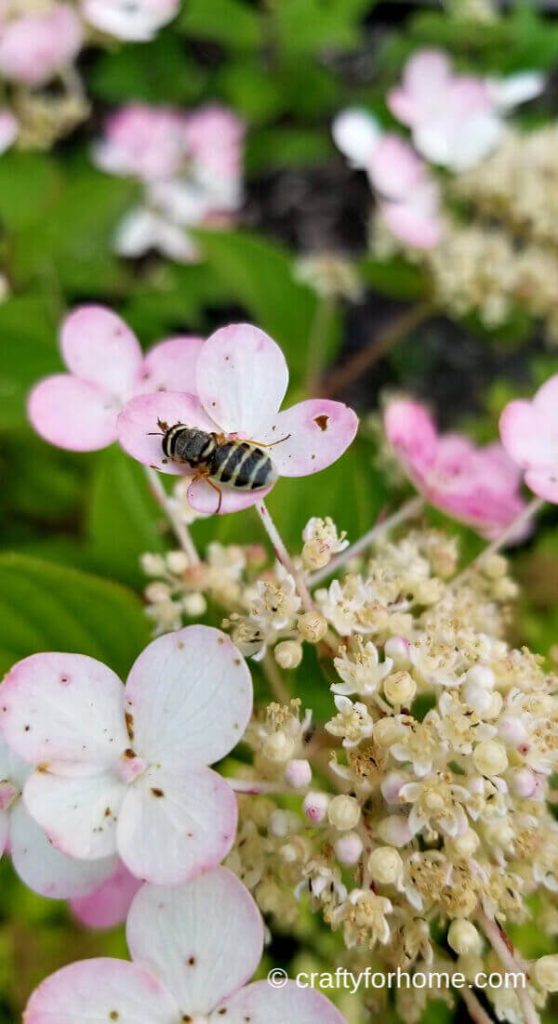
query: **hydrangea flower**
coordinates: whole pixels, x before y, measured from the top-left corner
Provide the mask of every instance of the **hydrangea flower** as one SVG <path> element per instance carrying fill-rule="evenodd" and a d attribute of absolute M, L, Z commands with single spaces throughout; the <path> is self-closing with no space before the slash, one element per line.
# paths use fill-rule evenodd
<path fill-rule="evenodd" d="M 242 169 L 245 126 L 235 114 L 216 104 L 210 104 L 189 113 L 136 103 L 122 108 L 110 117 L 106 125 L 104 137 L 94 146 L 93 157 L 97 165 L 109 173 L 134 177 L 145 185 L 144 202 L 128 213 L 119 226 L 116 237 L 116 248 L 122 255 L 136 257 L 150 249 L 158 249 L 173 259 L 186 262 L 196 258 L 196 245 L 184 229 L 202 224 L 220 226 L 229 222 L 242 203 Z"/>
<path fill-rule="evenodd" d="M 500 420 L 500 430 L 502 442 L 506 451 L 510 457 L 524 472 L 525 483 L 533 493 L 544 499 L 558 504 L 558 375 L 554 375 L 537 392 L 532 400 L 514 400 L 505 407 Z"/>
<path fill-rule="evenodd" d="M 473 75 L 456 75 L 446 54 L 438 50 L 422 50 L 413 55 L 405 65 L 402 83 L 388 94 L 388 104 L 392 113 L 403 123 L 412 129 L 414 145 L 427 160 L 458 172 L 474 167 L 496 146 L 500 138 L 502 125 L 502 112 L 539 94 L 545 80 L 535 73 L 513 76 L 508 80 L 485 80 Z"/>
<path fill-rule="evenodd" d="M 235 795 L 225 780 L 205 766 L 225 756 L 242 736 L 251 713 L 252 689 L 249 671 L 234 645 L 221 631 L 203 626 L 192 626 L 154 640 L 133 664 L 125 688 L 110 668 L 91 658 L 75 654 L 48 653 L 32 655 L 14 666 L 1 687 L 0 723 L 9 746 L 36 768 L 23 787 L 26 807 L 57 847 L 70 855 L 90 861 L 117 853 L 133 875 L 163 884 L 179 884 L 218 864 L 230 849 L 235 834 L 237 813 Z"/>
<path fill-rule="evenodd" d="M 84 18 L 92 25 L 101 31 L 119 39 L 133 41 L 150 41 L 160 28 L 174 18 L 179 8 L 179 0 L 135 0 L 134 4 L 126 0 L 82 0 L 81 8 Z"/>
<path fill-rule="evenodd" d="M 443 232 L 439 209 L 440 202 L 438 185 L 430 175 L 425 165 L 408 143 L 393 133 L 383 133 L 374 118 L 366 110 L 348 109 L 336 118 L 333 125 L 333 135 L 337 146 L 355 168 L 364 169 L 377 196 L 381 218 L 395 237 L 406 244 L 425 249 L 431 248 L 439 243 Z"/>
<path fill-rule="evenodd" d="M 188 501 L 197 512 L 212 513 L 217 511 L 219 497 L 213 487 L 203 478 L 196 479 L 194 470 L 165 458 L 160 436 L 154 435 L 159 420 L 170 425 L 180 423 L 209 432 L 221 433 L 228 438 L 243 438 L 265 445 L 273 445 L 269 452 L 279 475 L 296 477 L 311 474 L 327 467 L 339 458 L 354 438 L 358 423 L 356 414 L 342 403 L 323 399 L 313 399 L 301 402 L 282 412 L 278 412 L 288 386 L 288 368 L 281 349 L 267 334 L 252 325 L 238 324 L 219 329 L 202 346 L 196 366 L 195 385 L 188 390 L 195 393 L 164 392 L 136 397 L 128 403 L 118 420 L 119 439 L 123 448 L 136 459 L 165 473 L 193 475 L 194 479 L 188 490 Z M 248 507 L 260 499 L 270 488 L 249 492 L 223 487 L 220 512 L 229 512 Z"/>
<path fill-rule="evenodd" d="M 97 890 L 114 872 L 118 860 L 113 856 L 90 862 L 77 860 L 65 854 L 49 841 L 45 833 L 29 814 L 21 797 L 26 782 L 33 768 L 11 751 L 0 734 L 0 853 L 9 852 L 16 872 L 28 887 L 46 897 L 61 899 L 86 897 L 92 892 Z"/>
<path fill-rule="evenodd" d="M 299 988 L 293 981 L 278 989 L 265 981 L 246 984 L 258 965 L 263 949 L 263 927 L 260 913 L 246 889 L 228 870 L 220 868 L 172 891 L 145 884 L 134 899 L 127 922 L 127 940 L 133 962 L 111 959 L 92 959 L 69 965 L 45 980 L 31 996 L 24 1016 L 25 1024 L 46 1024 L 63 1019 L 66 1024 L 87 1024 L 91 1021 L 117 1021 L 121 1024 L 219 1024 L 224 1019 L 230 1024 L 285 1024 L 345 1024 L 343 1017 L 326 998 L 314 990 Z"/>
<path fill-rule="evenodd" d="M 170 388 L 187 388 L 193 376 L 195 364 L 204 340 L 193 336 L 176 337 L 159 343 L 144 357 L 137 338 L 120 317 L 103 306 L 80 306 L 64 320 L 61 332 L 61 351 L 69 373 L 53 375 L 42 380 L 33 389 L 28 400 L 28 415 L 35 430 L 50 443 L 74 451 L 93 451 L 109 445 L 117 439 L 117 417 L 127 400 L 135 395 Z"/>
<path fill-rule="evenodd" d="M 83 32 L 79 16 L 73 7 L 65 3 L 54 3 L 48 10 L 11 17 L 2 17 L 0 24 L 0 75 L 11 81 L 31 86 L 43 85 L 74 61 L 81 48 L 83 37 Z"/>
<path fill-rule="evenodd" d="M 387 438 L 407 474 L 419 491 L 429 502 L 456 519 L 471 526 L 488 539 L 496 538 L 517 518 L 526 506 L 519 493 L 520 473 L 499 443 L 477 448 L 466 436 L 455 434 L 439 435 L 431 416 L 423 406 L 411 400 L 397 400 L 388 405 L 384 421 Z"/>

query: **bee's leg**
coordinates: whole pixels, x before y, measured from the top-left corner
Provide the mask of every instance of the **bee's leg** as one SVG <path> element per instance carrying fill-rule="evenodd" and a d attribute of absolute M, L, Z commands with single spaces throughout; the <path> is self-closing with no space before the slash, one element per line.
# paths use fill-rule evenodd
<path fill-rule="evenodd" d="M 270 444 L 257 441 L 250 439 L 244 439 L 249 441 L 249 443 L 256 445 L 263 448 L 271 448 L 287 440 L 292 436 L 289 434 L 284 437 Z"/>
<path fill-rule="evenodd" d="M 219 495 L 219 499 L 217 508 L 214 513 L 217 514 L 220 512 L 222 503 L 222 491 L 211 479 L 207 473 L 199 473 L 193 477 L 192 483 L 194 483 L 201 479 L 205 480 Z"/>

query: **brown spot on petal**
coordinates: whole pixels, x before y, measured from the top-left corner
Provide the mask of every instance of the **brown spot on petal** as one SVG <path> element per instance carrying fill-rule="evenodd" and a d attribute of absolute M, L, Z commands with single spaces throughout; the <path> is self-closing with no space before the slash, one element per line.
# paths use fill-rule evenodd
<path fill-rule="evenodd" d="M 119 1019 L 119 1014 L 117 1010 L 112 1010 L 109 1014 L 109 1019 L 112 1021 L 118 1021 Z"/>
<path fill-rule="evenodd" d="M 133 742 L 134 736 L 134 720 L 132 714 L 129 712 L 125 712 L 125 719 L 126 727 L 129 739 Z"/>
<path fill-rule="evenodd" d="M 187 962 L 189 966 L 193 966 L 196 964 L 196 960 L 195 956 L 190 956 Z"/>
<path fill-rule="evenodd" d="M 317 425 L 322 431 L 326 431 L 328 426 L 329 416 L 325 414 L 320 414 L 314 418 L 314 421 Z"/>
<path fill-rule="evenodd" d="M 158 798 L 162 798 L 165 795 L 163 790 L 157 787 L 153 787 L 152 786 L 151 791 L 154 796 Z"/>

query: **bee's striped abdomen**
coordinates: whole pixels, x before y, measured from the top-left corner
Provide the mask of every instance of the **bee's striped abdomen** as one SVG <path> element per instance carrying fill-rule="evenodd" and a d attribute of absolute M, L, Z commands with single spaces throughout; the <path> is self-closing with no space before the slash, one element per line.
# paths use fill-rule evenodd
<path fill-rule="evenodd" d="M 212 479 L 235 488 L 255 490 L 263 488 L 274 481 L 276 474 L 270 457 L 260 448 L 248 442 L 229 441 L 218 446 L 212 455 L 210 468 Z"/>

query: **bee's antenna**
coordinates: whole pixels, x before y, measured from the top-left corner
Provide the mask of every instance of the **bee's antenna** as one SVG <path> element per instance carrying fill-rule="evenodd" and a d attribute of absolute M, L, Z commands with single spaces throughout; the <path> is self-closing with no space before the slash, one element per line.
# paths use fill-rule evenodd
<path fill-rule="evenodd" d="M 158 431 L 159 432 L 148 432 L 146 436 L 164 436 L 166 435 L 162 432 Z"/>

